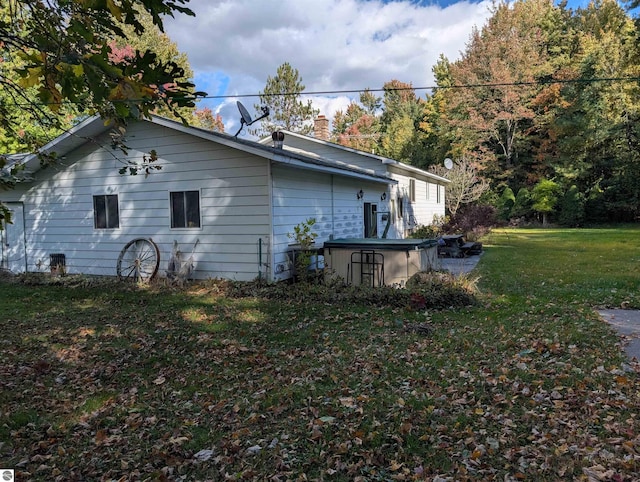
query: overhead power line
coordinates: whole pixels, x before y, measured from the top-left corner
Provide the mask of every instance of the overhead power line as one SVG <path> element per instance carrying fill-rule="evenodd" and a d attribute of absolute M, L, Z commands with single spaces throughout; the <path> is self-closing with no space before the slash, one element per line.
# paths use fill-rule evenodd
<path fill-rule="evenodd" d="M 640 77 L 605 77 L 607 78 L 571 79 L 543 79 L 532 81 L 493 83 L 459 84 L 448 86 L 399 87 L 334 90 L 311 91 L 276 93 L 264 93 L 209 95 L 200 97 L 192 96 L 174 99 L 208 100 L 242 98 L 288 96 L 295 96 L 302 95 L 306 96 L 350 94 L 369 92 L 408 91 L 441 90 L 486 88 L 494 88 L 528 86 L 559 84 L 611 82 L 640 82 Z M 82 101 L 65 101 L 61 102 L 37 103 L 17 103 L 13 105 L 20 106 L 33 105 L 37 106 L 82 104 Z M 125 99 L 111 101 L 128 103 L 141 101 L 144 99 Z"/>
<path fill-rule="evenodd" d="M 542 79 L 534 81 L 521 82 L 499 83 L 460 84 L 449 86 L 404 87 L 395 87 L 371 89 L 372 88 L 344 90 L 309 91 L 266 94 L 240 94 L 232 95 L 228 94 L 202 97 L 201 99 L 214 99 L 237 98 L 301 95 L 319 95 L 342 94 L 369 92 L 432 90 L 484 88 L 501 87 L 511 87 L 556 84 L 584 83 L 607 82 L 624 81 L 625 82 L 640 81 L 640 77 L 609 77 L 607 78 L 573 79 L 562 80 L 558 79 Z"/>

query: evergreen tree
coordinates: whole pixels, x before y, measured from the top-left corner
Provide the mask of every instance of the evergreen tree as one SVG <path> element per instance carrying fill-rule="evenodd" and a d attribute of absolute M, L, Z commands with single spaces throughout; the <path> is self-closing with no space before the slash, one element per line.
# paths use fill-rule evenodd
<path fill-rule="evenodd" d="M 508 185 L 503 191 L 498 201 L 498 214 L 499 218 L 505 220 L 509 220 L 511 217 L 512 210 L 516 200 L 515 195 L 512 189 Z"/>
<path fill-rule="evenodd" d="M 531 195 L 528 189 L 523 187 L 519 189 L 516 195 L 515 200 L 513 206 L 511 210 L 511 218 L 527 218 L 531 215 L 532 211 L 532 202 Z"/>
<path fill-rule="evenodd" d="M 263 106 L 269 107 L 270 115 L 260 122 L 260 127 L 250 130 L 250 133 L 263 137 L 279 129 L 283 129 L 303 134 L 309 134 L 313 129 L 313 120 L 319 114 L 319 110 L 313 108 L 311 100 L 304 101 L 300 100 L 301 94 L 305 88 L 298 71 L 286 62 L 278 67 L 275 77 L 268 76 L 265 88 L 260 94 L 260 105 L 254 105 L 257 111 Z"/>
<path fill-rule="evenodd" d="M 565 193 L 562 197 L 560 203 L 559 222 L 563 225 L 571 227 L 579 227 L 584 223 L 585 215 L 585 201 L 584 196 L 578 189 L 576 185 L 572 185 Z"/>

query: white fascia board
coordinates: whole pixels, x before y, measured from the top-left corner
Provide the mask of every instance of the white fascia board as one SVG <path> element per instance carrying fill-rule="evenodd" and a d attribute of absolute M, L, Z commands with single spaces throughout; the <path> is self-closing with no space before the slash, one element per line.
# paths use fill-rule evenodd
<path fill-rule="evenodd" d="M 55 153 L 59 158 L 65 155 L 72 150 L 88 142 L 90 138 L 108 130 L 109 128 L 99 116 L 92 116 L 85 119 L 40 148 L 37 153 L 27 155 L 22 161 L 29 172 L 35 172 L 41 168 L 39 154 L 50 154 Z"/>
<path fill-rule="evenodd" d="M 383 164 L 387 165 L 391 165 L 401 169 L 433 179 L 439 182 L 446 183 L 450 183 L 451 181 L 445 178 L 413 166 L 390 159 L 383 160 Z"/>

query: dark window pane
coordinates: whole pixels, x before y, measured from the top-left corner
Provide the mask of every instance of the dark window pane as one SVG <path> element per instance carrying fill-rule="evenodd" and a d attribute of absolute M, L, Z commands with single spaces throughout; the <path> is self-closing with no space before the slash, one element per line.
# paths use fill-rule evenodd
<path fill-rule="evenodd" d="M 94 204 L 94 224 L 96 229 L 103 229 L 107 228 L 106 207 L 105 200 L 104 196 L 93 196 Z"/>
<path fill-rule="evenodd" d="M 116 195 L 106 195 L 107 205 L 107 228 L 119 228 L 119 219 L 118 196 Z"/>
<path fill-rule="evenodd" d="M 171 228 L 179 228 L 186 227 L 185 215 L 184 194 L 183 192 L 175 192 L 171 194 Z"/>
<path fill-rule="evenodd" d="M 171 228 L 187 228 L 200 227 L 200 218 L 199 191 L 186 191 L 182 192 L 174 192 L 170 193 L 171 207 Z"/>
<path fill-rule="evenodd" d="M 186 208 L 187 227 L 200 227 L 200 218 L 199 195 L 199 191 L 190 191 L 185 193 L 186 203 Z"/>
<path fill-rule="evenodd" d="M 104 229 L 119 228 L 118 195 L 98 195 L 93 197 L 94 207 L 94 225 L 96 229 Z"/>

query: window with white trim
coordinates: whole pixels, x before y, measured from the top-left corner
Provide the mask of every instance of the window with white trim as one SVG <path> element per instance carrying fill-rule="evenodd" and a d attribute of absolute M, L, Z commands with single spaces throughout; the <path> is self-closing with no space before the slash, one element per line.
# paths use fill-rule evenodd
<path fill-rule="evenodd" d="M 171 228 L 198 228 L 201 226 L 200 217 L 200 203 L 199 199 L 200 195 L 200 191 L 180 191 L 178 192 L 170 192 L 171 216 Z"/>
<path fill-rule="evenodd" d="M 410 179 L 409 182 L 409 201 L 413 203 L 414 203 L 416 199 L 415 194 L 416 188 L 415 183 L 416 185 L 415 179 Z"/>
<path fill-rule="evenodd" d="M 93 195 L 94 217 L 94 229 L 112 229 L 119 228 L 119 218 L 118 195 Z"/>

